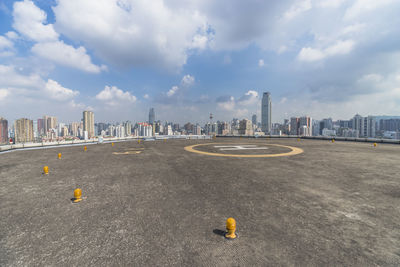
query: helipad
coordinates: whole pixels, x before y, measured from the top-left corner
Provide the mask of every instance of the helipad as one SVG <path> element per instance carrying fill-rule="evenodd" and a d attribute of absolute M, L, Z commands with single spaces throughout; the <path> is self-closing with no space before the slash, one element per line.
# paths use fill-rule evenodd
<path fill-rule="evenodd" d="M 226 157 L 257 158 L 276 157 L 291 156 L 303 153 L 303 150 L 299 148 L 291 146 L 275 144 L 271 144 L 267 143 L 259 145 L 249 144 L 243 144 L 209 143 L 204 144 L 198 144 L 185 147 L 185 150 L 191 152 L 205 155 Z M 259 154 L 259 151 L 262 150 L 269 152 L 272 150 L 268 148 L 273 148 L 271 153 L 267 153 Z M 232 152 L 236 152 L 235 154 L 225 153 L 221 153 L 227 151 Z M 205 150 L 199 150 L 200 147 L 207 149 Z M 209 152 L 218 150 L 221 152 Z M 282 152 L 282 151 L 289 150 L 289 152 Z"/>
<path fill-rule="evenodd" d="M 82 146 L 22 151 L 0 154 L 0 266 L 245 266 L 400 266 L 400 145 L 363 143 L 286 139 L 217 138 L 214 142 L 207 140 L 174 140 L 147 142 L 126 142 L 92 145 L 84 152 Z M 289 153 L 292 147 L 305 151 L 297 155 L 264 158 L 212 156 L 185 151 L 188 146 L 196 150 L 211 153 L 250 155 Z M 223 236 L 226 220 L 230 216 L 236 220 L 238 239 L 226 240 Z M 72 203 L 75 188 L 82 188 L 82 202 Z M 49 167 L 49 175 L 42 175 L 44 165 Z M 139 154 L 124 153 L 130 151 L 143 151 Z M 62 153 L 62 158 L 58 160 L 58 153 Z"/>

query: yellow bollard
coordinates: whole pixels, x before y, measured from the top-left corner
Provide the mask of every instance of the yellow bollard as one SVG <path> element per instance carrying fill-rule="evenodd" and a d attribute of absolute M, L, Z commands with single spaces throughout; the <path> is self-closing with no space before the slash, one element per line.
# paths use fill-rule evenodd
<path fill-rule="evenodd" d="M 377 145 L 377 143 L 372 144 L 374 145 L 375 148 Z"/>
<path fill-rule="evenodd" d="M 162 140 L 165 142 L 166 142 L 166 139 Z"/>
<path fill-rule="evenodd" d="M 300 141 L 300 138 L 298 138 L 297 141 Z"/>
<path fill-rule="evenodd" d="M 332 143 L 336 142 L 334 141 L 336 140 L 332 139 Z"/>
<path fill-rule="evenodd" d="M 44 166 L 43 169 L 44 174 L 47 174 L 45 175 L 49 174 L 49 167 L 48 166 Z"/>
<path fill-rule="evenodd" d="M 78 188 L 74 190 L 74 197 L 73 202 L 76 203 L 81 201 L 82 200 L 81 196 L 82 198 L 82 190 L 79 188 Z"/>
<path fill-rule="evenodd" d="M 112 142 L 112 146 L 114 146 L 114 142 Z"/>
<path fill-rule="evenodd" d="M 87 151 L 87 146 L 84 146 L 84 151 Z"/>
<path fill-rule="evenodd" d="M 58 159 L 61 159 L 62 155 L 61 153 L 58 153 Z"/>
<path fill-rule="evenodd" d="M 230 217 L 230 218 L 227 219 L 226 224 L 227 234 L 226 232 L 225 237 L 229 239 L 233 239 L 237 237 L 235 233 L 236 229 L 236 223 L 235 219 Z"/>

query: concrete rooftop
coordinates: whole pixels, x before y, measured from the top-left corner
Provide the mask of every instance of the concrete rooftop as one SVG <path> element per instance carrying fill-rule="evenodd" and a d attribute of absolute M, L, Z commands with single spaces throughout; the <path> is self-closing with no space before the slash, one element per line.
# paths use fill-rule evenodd
<path fill-rule="evenodd" d="M 117 265 L 148 266 L 176 265 L 185 266 L 222 266 L 331 265 L 364 266 L 375 265 L 400 266 L 400 145 L 361 143 L 287 139 L 259 139 L 219 138 L 215 140 L 175 140 L 147 142 L 119 142 L 113 147 L 109 144 L 88 145 L 85 153 L 82 146 L 21 151 L 0 154 L 0 266 L 55 266 L 70 265 L 113 266 Z M 215 156 L 184 151 L 186 145 L 219 143 L 192 148 L 209 153 L 250 155 L 291 152 L 290 148 L 269 145 L 278 144 L 302 149 L 304 153 L 282 157 L 246 158 Z M 227 217 L 236 218 L 238 239 L 226 240 L 222 235 Z M 221 150 L 221 146 L 230 144 L 255 145 L 268 148 L 254 150 Z M 84 199 L 80 203 L 72 204 L 73 190 L 78 187 L 82 189 Z M 50 175 L 42 175 L 44 165 L 49 165 Z M 62 159 L 57 159 L 57 153 L 62 153 Z"/>

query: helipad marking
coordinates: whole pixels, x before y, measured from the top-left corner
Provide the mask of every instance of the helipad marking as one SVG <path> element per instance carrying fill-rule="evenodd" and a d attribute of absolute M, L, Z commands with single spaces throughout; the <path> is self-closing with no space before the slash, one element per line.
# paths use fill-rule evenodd
<path fill-rule="evenodd" d="M 289 152 L 274 154 L 261 154 L 249 155 L 227 154 L 217 153 L 201 151 L 194 149 L 195 147 L 209 145 L 214 145 L 218 143 L 207 143 L 205 144 L 198 144 L 184 147 L 185 151 L 201 154 L 213 156 L 228 157 L 237 157 L 248 158 L 277 157 L 290 156 L 300 154 L 304 152 L 302 149 L 295 147 L 276 144 L 268 144 L 268 146 L 273 146 L 287 148 L 292 150 Z M 224 143 L 219 143 L 222 144 Z"/>
<path fill-rule="evenodd" d="M 267 147 L 257 147 L 257 145 L 230 145 L 228 146 L 213 146 L 216 148 L 220 148 L 219 150 L 223 151 L 226 150 L 253 150 L 266 149 L 270 149 Z"/>

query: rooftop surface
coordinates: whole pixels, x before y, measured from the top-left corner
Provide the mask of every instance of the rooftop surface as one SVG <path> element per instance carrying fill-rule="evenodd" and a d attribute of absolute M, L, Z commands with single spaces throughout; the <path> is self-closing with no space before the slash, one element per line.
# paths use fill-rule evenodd
<path fill-rule="evenodd" d="M 216 138 L 216 140 L 174 140 L 146 142 L 122 142 L 111 144 L 88 145 L 85 153 L 82 146 L 21 151 L 0 154 L 0 266 L 32 265 L 51 266 L 69 265 L 96 266 L 128 265 L 141 266 L 177 265 L 194 266 L 328 265 L 366 266 L 373 265 L 396 266 L 400 265 L 400 145 L 380 144 L 375 148 L 371 143 L 333 142 L 313 140 Z M 225 222 L 228 217 L 236 218 L 238 238 L 231 240 L 224 239 Z M 237 155 L 266 155 L 288 153 L 295 154 L 276 157 L 240 157 L 213 155 L 211 153 Z M 70 202 L 75 188 L 82 188 L 83 201 L 76 203 Z M 49 166 L 49 175 L 42 174 L 44 165 Z M 62 153 L 62 159 L 57 158 L 57 153 Z M 184 149 L 197 144 L 202 145 Z"/>

